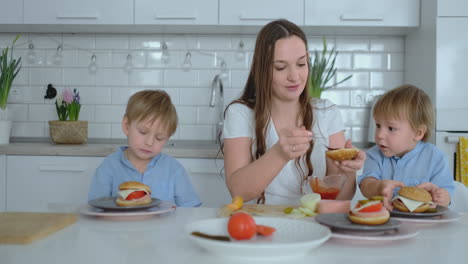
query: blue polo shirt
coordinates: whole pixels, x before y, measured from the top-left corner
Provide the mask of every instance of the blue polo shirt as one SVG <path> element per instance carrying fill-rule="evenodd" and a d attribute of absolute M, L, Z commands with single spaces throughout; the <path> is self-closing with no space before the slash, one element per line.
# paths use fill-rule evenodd
<path fill-rule="evenodd" d="M 414 186 L 426 182 L 430 182 L 438 186 L 446 189 L 452 198 L 454 194 L 455 188 L 453 176 L 449 169 L 447 157 L 434 145 L 430 143 L 419 141 L 415 148 L 400 158 L 396 156 L 389 157 L 385 157 L 379 149 L 378 146 L 374 146 L 367 151 L 367 158 L 364 165 L 363 172 L 358 178 L 358 183 L 368 177 L 372 177 L 381 180 L 387 179 L 392 180 L 401 181 L 407 186 Z M 398 190 L 394 190 L 394 195 L 396 195 Z"/>
<path fill-rule="evenodd" d="M 151 188 L 152 192 L 151 196 L 162 200 L 174 202 L 178 207 L 191 207 L 200 206 L 201 202 L 188 176 L 184 167 L 175 159 L 168 155 L 161 153 L 154 157 L 149 163 L 145 172 L 141 173 L 136 169 L 124 155 L 124 150 L 128 147 L 122 146 L 114 153 L 105 158 L 103 162 L 96 170 L 91 183 L 88 195 L 88 200 L 91 200 L 102 197 L 117 197 L 119 189 L 118 186 L 122 183 L 128 181 L 136 181 L 141 182 L 147 185 Z"/>

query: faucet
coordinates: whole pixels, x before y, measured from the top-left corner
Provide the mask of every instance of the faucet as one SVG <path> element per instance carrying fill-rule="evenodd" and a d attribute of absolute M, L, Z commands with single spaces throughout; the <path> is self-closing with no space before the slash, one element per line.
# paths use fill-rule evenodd
<path fill-rule="evenodd" d="M 219 136 L 222 130 L 223 126 L 223 106 L 224 100 L 223 83 L 220 74 L 217 74 L 214 78 L 212 82 L 211 93 L 211 98 L 209 106 L 212 108 L 217 107 L 218 113 L 218 122 L 216 125 L 216 136 Z"/>

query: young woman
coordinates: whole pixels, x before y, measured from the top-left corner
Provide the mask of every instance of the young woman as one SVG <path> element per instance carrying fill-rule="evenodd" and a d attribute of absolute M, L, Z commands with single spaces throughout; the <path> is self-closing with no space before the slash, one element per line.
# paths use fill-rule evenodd
<path fill-rule="evenodd" d="M 333 148 L 352 147 L 351 141 L 346 141 L 344 134 L 344 126 L 337 107 L 327 100 L 311 99 L 306 88 L 309 74 L 309 55 L 307 49 L 307 42 L 304 32 L 296 25 L 286 20 L 276 20 L 266 25 L 258 34 L 251 69 L 245 88 L 241 97 L 230 104 L 225 111 L 225 119 L 223 132 L 224 140 L 223 148 L 225 165 L 226 184 L 232 196 L 240 196 L 247 201 L 257 199 L 257 202 L 272 204 L 297 204 L 302 194 L 301 186 L 306 177 L 312 175 L 323 176 L 335 174 L 344 174 L 348 176 L 345 186 L 340 194 L 339 199 L 351 199 L 354 194 L 356 171 L 362 167 L 365 159 L 365 153 L 360 151 L 355 159 L 341 162 L 333 162 L 325 157 L 326 145 Z"/>

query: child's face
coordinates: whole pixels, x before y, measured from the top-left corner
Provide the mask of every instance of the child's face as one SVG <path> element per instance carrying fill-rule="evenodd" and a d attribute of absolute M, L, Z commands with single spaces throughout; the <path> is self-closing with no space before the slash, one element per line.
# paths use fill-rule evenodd
<path fill-rule="evenodd" d="M 401 157 L 412 150 L 416 146 L 417 142 L 421 140 L 424 135 L 425 130 L 420 130 L 416 131 L 412 128 L 408 120 L 404 119 L 396 120 L 390 120 L 375 118 L 376 123 L 375 138 L 376 143 L 379 147 L 384 156 L 389 157 L 396 156 Z"/>
<path fill-rule="evenodd" d="M 127 118 L 123 118 L 122 127 L 123 131 L 127 137 L 128 141 L 128 149 L 133 158 L 141 160 L 149 160 L 160 153 L 164 145 L 165 145 L 169 138 L 166 127 L 162 126 L 160 121 L 158 120 L 152 123 L 148 120 L 136 121 L 129 123 Z"/>

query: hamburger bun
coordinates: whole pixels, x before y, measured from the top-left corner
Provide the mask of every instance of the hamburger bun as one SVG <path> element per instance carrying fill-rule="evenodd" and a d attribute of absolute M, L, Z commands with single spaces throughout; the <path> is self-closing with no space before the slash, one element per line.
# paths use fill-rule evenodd
<path fill-rule="evenodd" d="M 335 150 L 330 150 L 326 151 L 326 156 L 333 160 L 341 161 L 348 160 L 355 158 L 359 151 L 359 149 L 351 148 L 343 148 Z"/>
<path fill-rule="evenodd" d="M 125 207 L 132 206 L 146 205 L 151 203 L 152 201 L 151 197 L 149 195 L 145 195 L 147 196 L 141 197 L 145 199 L 141 199 L 129 200 L 125 200 L 121 197 L 118 197 L 115 202 L 119 206 Z"/>
<path fill-rule="evenodd" d="M 116 198 L 115 203 L 119 206 L 126 207 L 133 206 L 146 205 L 152 203 L 152 199 L 150 195 L 151 191 L 150 187 L 142 183 L 134 181 L 127 181 L 129 182 L 124 182 L 118 186 L 120 191 L 130 190 L 139 191 L 143 191 L 147 193 L 145 195 L 135 199 L 128 200 L 124 199 L 131 194 L 129 193 L 133 193 L 132 191 L 128 192 L 125 193 L 127 194 L 121 194 L 123 193 L 119 192 L 120 196 Z"/>
<path fill-rule="evenodd" d="M 377 216 L 368 216 L 356 215 L 352 213 L 348 214 L 348 219 L 354 223 L 366 225 L 380 225 L 385 223 L 389 220 L 390 216 L 389 212 L 385 209 L 384 210 L 381 215 Z"/>
<path fill-rule="evenodd" d="M 424 203 L 411 212 L 417 213 L 421 213 L 427 211 L 430 207 L 430 203 L 432 202 L 432 198 L 431 194 L 427 191 L 425 189 L 413 186 L 405 186 L 400 189 L 398 193 L 401 196 L 405 198 Z M 395 199 L 392 203 L 393 207 L 398 210 L 404 212 L 410 212 L 406 205 L 399 199 Z"/>
<path fill-rule="evenodd" d="M 139 190 L 143 190 L 150 194 L 151 194 L 151 190 L 150 187 L 142 183 L 134 181 L 127 181 L 129 182 L 125 182 L 119 185 L 119 189 L 122 190 L 135 189 Z"/>

